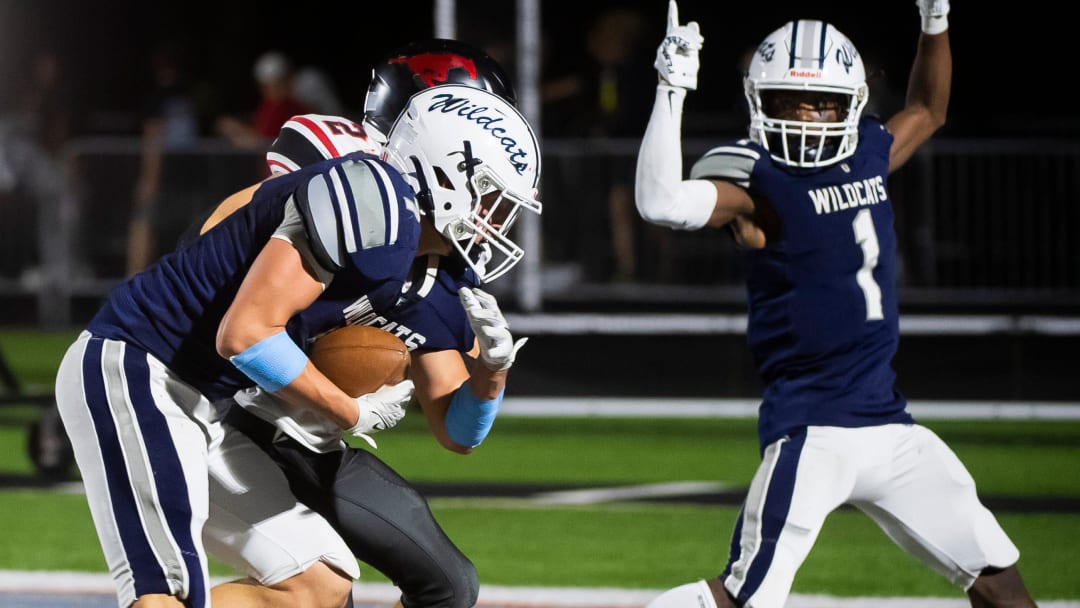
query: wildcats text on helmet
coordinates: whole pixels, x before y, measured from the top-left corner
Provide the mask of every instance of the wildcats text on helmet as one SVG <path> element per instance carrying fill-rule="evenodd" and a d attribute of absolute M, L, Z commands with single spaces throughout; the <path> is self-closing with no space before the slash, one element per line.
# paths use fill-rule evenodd
<path fill-rule="evenodd" d="M 500 116 L 494 116 L 488 113 L 491 109 L 486 106 L 479 106 L 464 98 L 456 97 L 448 93 L 441 93 L 433 96 L 433 102 L 428 108 L 429 112 L 439 111 L 445 114 L 455 112 L 460 116 L 479 125 L 494 137 L 498 138 L 503 148 L 508 153 L 508 158 L 518 174 L 524 174 L 529 167 L 528 158 L 528 152 L 522 149 L 515 138 L 506 134 L 507 130 L 503 126 L 493 126 L 505 119 Z"/>

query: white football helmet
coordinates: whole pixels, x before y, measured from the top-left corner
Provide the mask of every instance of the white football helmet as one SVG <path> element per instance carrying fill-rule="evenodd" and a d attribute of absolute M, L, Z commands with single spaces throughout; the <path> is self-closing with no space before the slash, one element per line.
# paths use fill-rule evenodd
<path fill-rule="evenodd" d="M 476 273 L 481 281 L 488 282 L 504 274 L 523 257 L 525 251 L 507 236 L 521 209 L 539 214 L 542 209 L 537 190 L 540 172 L 540 156 L 538 142 L 529 124 L 511 104 L 491 92 L 465 85 L 449 84 L 423 90 L 413 95 L 389 132 L 384 157 L 405 175 L 414 188 L 421 211 L 453 246 Z"/>
<path fill-rule="evenodd" d="M 863 63 L 855 47 L 848 38 L 828 23 L 815 20 L 791 21 L 768 35 L 755 51 L 744 79 L 744 89 L 751 115 L 750 138 L 767 149 L 774 160 L 797 167 L 820 167 L 833 164 L 854 154 L 858 141 L 858 123 L 869 94 Z M 801 101 L 820 109 L 825 102 L 838 110 L 838 122 L 817 122 L 791 119 L 790 109 Z"/>

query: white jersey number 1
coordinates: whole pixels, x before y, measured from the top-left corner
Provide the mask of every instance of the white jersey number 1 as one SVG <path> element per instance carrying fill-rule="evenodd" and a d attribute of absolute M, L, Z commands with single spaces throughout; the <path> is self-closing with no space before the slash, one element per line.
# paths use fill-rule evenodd
<path fill-rule="evenodd" d="M 869 209 L 863 209 L 858 212 L 852 224 L 856 243 L 861 246 L 863 254 L 863 264 L 856 274 L 856 280 L 865 297 L 867 316 L 867 321 L 883 320 L 882 296 L 880 286 L 874 281 L 873 270 L 878 262 L 880 248 L 871 214 Z"/>

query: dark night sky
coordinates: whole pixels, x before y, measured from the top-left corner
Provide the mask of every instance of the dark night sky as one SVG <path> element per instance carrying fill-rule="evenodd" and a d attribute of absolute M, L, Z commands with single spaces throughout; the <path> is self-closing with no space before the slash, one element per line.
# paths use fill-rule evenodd
<path fill-rule="evenodd" d="M 88 131 L 114 123 L 102 118 L 134 113 L 149 82 L 146 57 L 160 40 L 175 38 L 187 41 L 203 75 L 230 109 L 252 108 L 256 100 L 250 65 L 258 54 L 272 46 L 288 52 L 300 63 L 319 64 L 332 75 L 346 104 L 360 109 L 371 64 L 385 51 L 410 40 L 432 36 L 433 1 L 298 3 L 288 10 L 272 9 L 270 2 L 103 0 L 80 2 L 53 0 L 0 0 L 0 101 L 16 95 L 29 57 L 39 48 L 53 48 L 62 56 L 72 97 Z M 957 136 L 1078 134 L 1080 121 L 1069 97 L 1056 90 L 1075 67 L 1064 51 L 1068 22 L 1044 11 L 993 11 L 984 4 L 960 0 L 951 15 L 954 62 L 954 94 L 947 134 Z M 769 32 L 793 17 L 827 19 L 854 40 L 867 62 L 884 69 L 884 83 L 902 92 L 918 32 L 918 14 L 913 0 L 822 2 L 816 11 L 813 3 L 789 1 L 729 3 L 701 0 L 680 1 L 682 19 L 700 21 L 706 41 L 702 56 L 702 88 L 688 101 L 687 112 L 707 113 L 714 107 L 727 109 L 742 93 L 735 66 L 739 52 L 758 43 Z M 654 28 L 647 45 L 652 50 L 662 34 L 667 5 L 665 0 L 623 2 L 546 0 L 541 8 L 551 70 L 570 69 L 583 55 L 584 31 L 593 15 L 608 5 L 637 6 L 646 14 Z M 513 37 L 514 0 L 459 0 L 459 39 L 476 44 Z"/>

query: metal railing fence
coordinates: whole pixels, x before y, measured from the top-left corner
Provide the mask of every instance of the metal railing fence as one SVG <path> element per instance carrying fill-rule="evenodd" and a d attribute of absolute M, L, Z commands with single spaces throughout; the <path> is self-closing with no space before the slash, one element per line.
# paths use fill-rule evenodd
<path fill-rule="evenodd" d="M 1018 306 L 1080 303 L 1080 252 L 1073 246 L 1080 229 L 1080 142 L 1071 140 L 978 140 L 938 139 L 925 146 L 908 165 L 890 177 L 901 259 L 901 299 L 905 301 L 976 308 L 989 302 Z M 590 309 L 604 304 L 684 311 L 688 303 L 705 306 L 741 303 L 741 262 L 727 231 L 676 232 L 644 224 L 633 209 L 633 178 L 637 140 L 546 139 L 541 193 L 545 208 L 540 227 L 539 264 L 525 269 L 541 287 L 540 307 L 529 312 L 549 307 Z M 33 298 L 39 323 L 62 324 L 72 322 L 72 300 L 100 298 L 124 274 L 129 222 L 141 148 L 137 138 L 90 138 L 73 140 L 50 174 L 0 187 L 0 298 Z M 205 208 L 264 176 L 260 153 L 235 150 L 218 141 L 207 141 L 189 152 L 168 154 L 154 229 L 164 247 Z M 683 144 L 687 166 L 716 142 L 689 139 Z M 494 291 L 513 294 L 526 280 L 512 276 L 493 285 Z"/>

